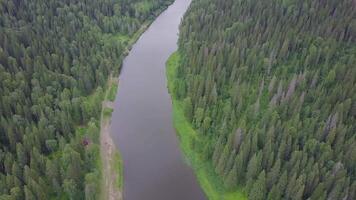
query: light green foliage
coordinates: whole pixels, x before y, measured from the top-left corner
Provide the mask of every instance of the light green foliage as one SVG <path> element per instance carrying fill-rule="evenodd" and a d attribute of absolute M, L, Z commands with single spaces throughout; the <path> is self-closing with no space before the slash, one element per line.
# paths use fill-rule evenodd
<path fill-rule="evenodd" d="M 118 88 L 118 83 L 116 82 L 114 83 L 112 83 L 109 89 L 107 98 L 108 98 L 109 101 L 114 101 L 116 97 L 116 95 Z"/>
<path fill-rule="evenodd" d="M 116 186 L 121 189 L 123 188 L 123 161 L 120 154 L 118 153 L 120 152 L 115 152 L 113 162 L 114 162 L 112 166 L 114 167 L 117 172 L 116 175 Z"/>
<path fill-rule="evenodd" d="M 112 114 L 113 110 L 112 108 L 104 108 L 103 111 L 103 116 L 107 118 L 110 118 Z"/>

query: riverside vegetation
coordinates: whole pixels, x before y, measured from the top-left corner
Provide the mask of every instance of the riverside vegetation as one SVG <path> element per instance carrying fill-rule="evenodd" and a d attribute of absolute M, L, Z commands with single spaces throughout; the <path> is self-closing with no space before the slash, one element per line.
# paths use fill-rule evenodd
<path fill-rule="evenodd" d="M 127 48 L 140 33 L 141 26 L 152 20 L 173 1 L 171 0 L 105 0 L 101 1 L 89 0 L 85 1 L 67 0 L 35 0 L 31 1 L 15 0 L 5 0 L 0 2 L 0 191 L 0 199 L 98 199 L 100 195 L 101 165 L 99 150 L 99 137 L 101 105 L 107 89 L 108 76 L 113 72 L 118 73 Z M 121 161 L 113 160 L 116 164 Z"/>
<path fill-rule="evenodd" d="M 177 68 L 180 62 L 180 56 L 177 52 L 172 54 L 167 62 L 167 72 L 168 86 L 170 93 L 172 97 L 173 107 L 173 123 L 178 135 L 180 142 L 180 146 L 184 153 L 187 161 L 190 166 L 194 168 L 199 183 L 203 189 L 209 199 L 215 200 L 242 200 L 246 199 L 245 194 L 240 190 L 230 191 L 223 187 L 223 183 L 221 179 L 217 176 L 213 169 L 211 165 L 208 161 L 201 159 L 200 153 L 194 150 L 193 141 L 199 140 L 198 133 L 192 126 L 188 120 L 185 115 L 185 109 L 184 102 L 176 98 L 174 91 L 175 84 L 177 73 Z"/>
<path fill-rule="evenodd" d="M 174 120 L 181 142 L 182 148 L 195 169 L 199 180 L 210 199 L 241 199 L 262 200 L 299 199 L 322 200 L 326 199 L 345 200 L 356 200 L 356 11 L 356 3 L 352 0 L 313 0 L 307 1 L 285 0 L 194 0 L 183 20 L 180 30 L 179 50 L 168 63 L 168 77 L 170 91 L 173 97 Z"/>

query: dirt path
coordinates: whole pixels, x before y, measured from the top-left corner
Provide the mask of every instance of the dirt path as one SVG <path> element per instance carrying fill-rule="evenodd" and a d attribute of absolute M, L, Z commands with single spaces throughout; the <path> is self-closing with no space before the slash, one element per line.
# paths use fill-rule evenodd
<path fill-rule="evenodd" d="M 113 108 L 113 102 L 107 101 L 103 101 L 102 106 L 101 122 L 100 143 L 100 150 L 102 162 L 103 183 L 102 184 L 102 196 L 103 200 L 122 200 L 122 196 L 121 192 L 116 183 L 118 177 L 117 170 L 114 169 L 113 163 L 114 156 L 117 150 L 113 141 L 111 137 L 110 132 L 111 118 L 104 116 L 103 111 L 106 108 Z M 109 86 L 111 86 L 113 81 L 118 81 L 117 79 L 109 78 Z M 107 94 L 105 98 L 107 100 Z"/>

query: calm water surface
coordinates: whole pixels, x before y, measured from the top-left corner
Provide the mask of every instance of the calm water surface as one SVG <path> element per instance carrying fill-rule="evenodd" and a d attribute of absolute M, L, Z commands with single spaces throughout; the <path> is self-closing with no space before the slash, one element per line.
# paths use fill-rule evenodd
<path fill-rule="evenodd" d="M 198 184 L 192 169 L 185 164 L 172 123 L 172 116 L 171 99 L 167 89 L 165 70 L 165 63 L 170 54 L 174 52 L 177 48 L 178 30 L 179 24 L 183 15 L 190 3 L 190 0 L 177 0 L 171 6 L 156 19 L 150 27 L 141 37 L 134 46 L 124 62 L 120 77 L 119 88 L 115 104 L 115 108 L 112 119 L 112 136 L 122 155 L 124 163 L 124 189 L 123 194 L 124 200 L 202 200 L 206 199 L 202 190 Z"/>

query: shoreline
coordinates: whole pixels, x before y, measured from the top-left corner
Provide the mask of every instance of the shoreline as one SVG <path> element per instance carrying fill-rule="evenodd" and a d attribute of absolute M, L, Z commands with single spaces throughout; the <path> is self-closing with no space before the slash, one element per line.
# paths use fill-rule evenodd
<path fill-rule="evenodd" d="M 184 115 L 183 108 L 183 101 L 176 99 L 175 95 L 173 91 L 175 86 L 174 83 L 176 79 L 176 73 L 177 67 L 179 63 L 180 56 L 177 50 L 169 58 L 166 63 L 166 69 L 167 85 L 172 101 L 172 105 L 173 125 L 180 143 L 179 144 L 182 152 L 185 157 L 188 161 L 188 163 L 192 168 L 198 181 L 200 186 L 203 190 L 209 200 L 248 200 L 242 189 L 238 188 L 231 190 L 227 190 L 222 187 L 223 184 L 219 177 L 216 175 L 210 163 L 201 159 L 199 154 L 192 148 L 192 144 L 194 140 L 198 140 L 198 134 L 187 120 Z"/>
<path fill-rule="evenodd" d="M 114 143 L 111 136 L 111 115 L 114 109 L 113 105 L 118 91 L 119 83 L 120 67 L 116 72 L 117 68 L 112 71 L 108 79 L 107 88 L 103 91 L 105 92 L 105 96 L 101 106 L 100 129 L 100 160 L 102 168 L 100 184 L 100 199 L 117 200 L 122 200 L 123 198 L 122 194 L 123 186 L 123 162 L 120 153 L 118 149 Z M 122 55 L 123 60 L 120 64 L 122 67 L 123 61 L 129 53 L 133 46 L 141 36 L 150 26 L 158 16 L 168 8 L 174 1 L 170 4 L 164 6 L 155 13 L 156 16 L 152 19 L 149 19 L 143 23 L 139 29 L 125 42 L 126 44 L 125 49 Z M 113 38 L 117 37 L 117 35 L 112 35 Z"/>

